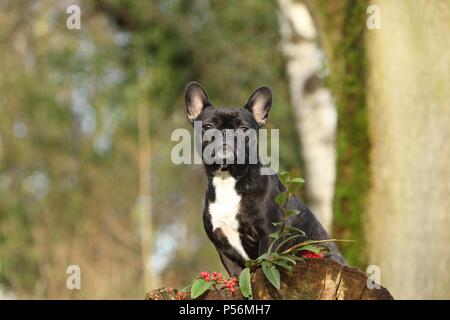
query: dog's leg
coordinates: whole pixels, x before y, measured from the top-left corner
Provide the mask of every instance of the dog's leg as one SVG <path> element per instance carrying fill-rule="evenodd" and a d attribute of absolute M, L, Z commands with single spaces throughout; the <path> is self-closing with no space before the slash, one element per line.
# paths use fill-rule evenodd
<path fill-rule="evenodd" d="M 233 261 L 226 256 L 225 254 L 218 250 L 220 258 L 229 275 L 232 277 L 239 277 L 240 274 L 243 269 L 238 263 Z"/>

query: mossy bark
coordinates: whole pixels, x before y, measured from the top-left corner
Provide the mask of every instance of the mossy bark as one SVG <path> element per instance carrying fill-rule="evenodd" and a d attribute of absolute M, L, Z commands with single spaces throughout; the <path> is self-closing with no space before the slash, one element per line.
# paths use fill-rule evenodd
<path fill-rule="evenodd" d="M 370 173 L 369 152 L 370 146 L 368 130 L 368 111 L 366 99 L 367 59 L 365 49 L 365 38 L 367 31 L 366 25 L 368 0 L 341 0 L 337 1 L 317 0 L 304 0 L 312 15 L 319 33 L 321 45 L 324 49 L 330 69 L 329 84 L 336 102 L 338 115 L 337 138 L 337 169 L 336 188 L 334 200 L 334 237 L 357 240 L 357 242 L 342 246 L 346 259 L 353 265 L 364 266 L 367 260 L 364 252 L 365 241 L 362 223 L 367 201 L 367 197 L 370 187 Z"/>

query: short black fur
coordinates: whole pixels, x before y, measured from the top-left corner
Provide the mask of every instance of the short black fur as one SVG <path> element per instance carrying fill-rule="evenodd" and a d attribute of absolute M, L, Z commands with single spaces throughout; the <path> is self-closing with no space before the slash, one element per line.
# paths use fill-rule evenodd
<path fill-rule="evenodd" d="M 243 247 L 249 258 L 254 259 L 267 251 L 270 243 L 268 235 L 276 230 L 272 223 L 280 220 L 283 214 L 273 198 L 278 194 L 286 189 L 276 175 L 261 175 L 260 169 L 262 165 L 259 161 L 255 164 L 233 164 L 229 165 L 219 164 L 204 165 L 208 181 L 203 216 L 203 220 L 206 233 L 217 249 L 223 264 L 231 276 L 238 276 L 245 265 L 244 259 L 235 248 L 231 246 L 227 238 L 220 228 L 213 229 L 209 205 L 215 201 L 215 190 L 212 179 L 219 174 L 229 174 L 236 179 L 235 191 L 241 198 L 237 215 L 239 237 Z M 197 82 L 192 82 L 187 85 L 185 92 L 185 99 L 189 122 L 201 121 L 203 126 L 207 125 L 218 130 L 232 129 L 236 130 L 243 127 L 257 130 L 266 123 L 271 104 L 271 96 L 270 89 L 263 87 L 255 91 L 243 107 L 213 107 L 204 89 Z M 305 240 L 322 240 L 330 238 L 311 210 L 297 197 L 289 199 L 288 208 L 300 210 L 299 214 L 288 219 L 288 224 L 305 232 L 306 236 L 287 244 L 288 247 Z M 342 264 L 346 264 L 345 260 L 334 243 L 329 243 L 330 250 L 328 257 Z M 206 148 L 206 142 L 202 147 Z"/>

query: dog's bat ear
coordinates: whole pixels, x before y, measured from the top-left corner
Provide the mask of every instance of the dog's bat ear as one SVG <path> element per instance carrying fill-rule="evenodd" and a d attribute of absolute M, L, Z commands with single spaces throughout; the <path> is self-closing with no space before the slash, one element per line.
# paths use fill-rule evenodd
<path fill-rule="evenodd" d="M 198 82 L 192 81 L 186 85 L 185 92 L 185 102 L 187 114 L 188 121 L 192 124 L 194 121 L 204 109 L 212 105 L 210 102 L 206 92 Z"/>
<path fill-rule="evenodd" d="M 250 97 L 248 101 L 244 107 L 251 111 L 256 121 L 260 127 L 266 124 L 268 118 L 268 114 L 270 110 L 272 102 L 272 94 L 270 88 L 263 86 L 255 91 Z"/>

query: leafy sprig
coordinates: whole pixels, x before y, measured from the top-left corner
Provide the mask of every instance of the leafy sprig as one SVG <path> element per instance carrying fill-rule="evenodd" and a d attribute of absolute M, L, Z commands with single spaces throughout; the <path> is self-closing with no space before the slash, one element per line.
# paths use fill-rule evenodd
<path fill-rule="evenodd" d="M 249 299 L 253 298 L 251 283 L 251 271 L 260 267 L 268 281 L 278 290 L 281 286 L 280 272 L 278 268 L 282 268 L 288 271 L 292 271 L 293 266 L 299 261 L 305 261 L 299 254 L 301 252 L 308 252 L 312 255 L 322 257 L 324 253 L 331 251 L 326 244 L 330 242 L 343 241 L 335 239 L 319 240 L 306 240 L 286 248 L 289 244 L 300 238 L 305 237 L 305 233 L 301 230 L 288 224 L 289 220 L 292 216 L 300 214 L 299 210 L 289 208 L 289 201 L 294 194 L 305 181 L 301 178 L 291 178 L 287 172 L 279 172 L 279 178 L 286 189 L 275 197 L 275 201 L 279 207 L 282 213 L 281 220 L 273 223 L 274 231 L 268 236 L 270 242 L 268 251 L 254 260 L 247 260 L 243 269 L 239 277 L 239 288 L 243 296 Z M 191 293 L 191 298 L 197 298 L 208 290 L 213 289 L 218 290 L 225 287 L 233 293 L 236 279 L 232 278 L 233 282 L 230 286 L 223 284 L 228 282 L 217 278 L 210 279 L 204 275 L 200 277 L 196 278 L 192 284 L 182 290 L 184 292 L 190 289 Z"/>
<path fill-rule="evenodd" d="M 305 236 L 303 231 L 295 227 L 289 225 L 288 221 L 291 216 L 298 215 L 300 211 L 288 207 L 289 201 L 298 189 L 305 181 L 301 178 L 291 178 L 287 172 L 280 172 L 279 177 L 286 189 L 280 193 L 275 197 L 275 201 L 279 207 L 282 213 L 280 221 L 272 223 L 276 230 L 273 233 L 269 234 L 270 244 L 267 252 L 263 254 L 255 260 L 248 260 L 245 262 L 246 268 L 242 271 L 239 283 L 240 287 L 246 289 L 241 291 L 245 298 L 252 299 L 251 281 L 249 276 L 251 271 L 256 268 L 261 267 L 264 274 L 267 279 L 276 289 L 280 289 L 281 283 L 279 268 L 282 268 L 288 271 L 292 271 L 292 267 L 299 261 L 304 260 L 298 256 L 298 252 L 306 250 L 316 253 L 328 252 L 329 250 L 325 243 L 334 240 L 320 241 L 315 241 L 311 240 L 302 242 L 291 247 L 283 250 L 290 242 Z"/>

